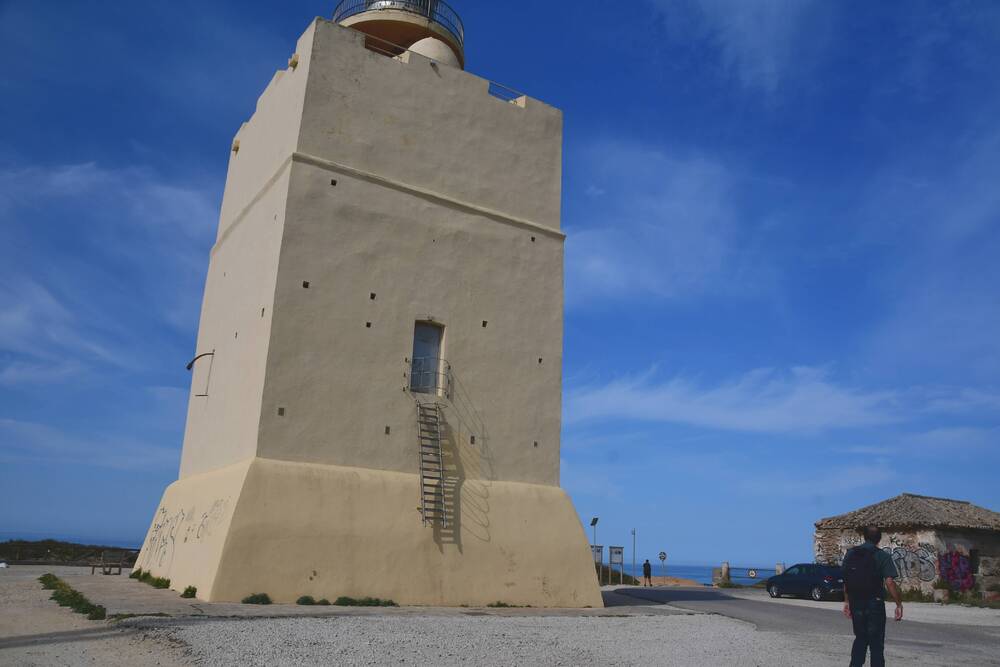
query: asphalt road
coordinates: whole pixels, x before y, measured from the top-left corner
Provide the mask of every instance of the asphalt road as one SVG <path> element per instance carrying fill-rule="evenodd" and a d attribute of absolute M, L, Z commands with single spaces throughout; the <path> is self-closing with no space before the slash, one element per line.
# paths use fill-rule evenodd
<path fill-rule="evenodd" d="M 838 610 L 781 604 L 764 600 L 752 600 L 734 597 L 716 589 L 679 587 L 675 588 L 626 588 L 615 590 L 616 594 L 626 597 L 637 598 L 647 603 L 664 604 L 701 613 L 714 613 L 753 624 L 760 631 L 829 637 L 833 635 L 853 637 L 850 623 Z M 886 640 L 887 646 L 896 645 L 931 655 L 941 655 L 941 665 L 948 664 L 959 657 L 985 665 L 1000 665 L 1000 628 L 914 622 L 905 620 L 900 622 L 887 621 Z"/>

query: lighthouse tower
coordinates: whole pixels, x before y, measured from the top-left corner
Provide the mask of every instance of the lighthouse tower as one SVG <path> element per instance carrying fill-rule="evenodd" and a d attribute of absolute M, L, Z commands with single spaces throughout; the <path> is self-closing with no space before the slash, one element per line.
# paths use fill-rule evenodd
<path fill-rule="evenodd" d="M 283 603 L 304 595 L 390 598 L 401 604 L 480 605 L 494 602 L 538 606 L 602 606 L 586 538 L 569 498 L 559 487 L 564 234 L 560 233 L 561 112 L 464 71 L 464 27 L 451 6 L 436 0 L 344 0 L 331 20 L 316 19 L 301 36 L 286 68 L 276 73 L 233 142 L 216 243 L 212 249 L 200 321 L 179 478 L 166 489 L 136 566 L 170 580 L 173 589 L 195 586 L 201 599 L 234 601 L 260 591 Z"/>

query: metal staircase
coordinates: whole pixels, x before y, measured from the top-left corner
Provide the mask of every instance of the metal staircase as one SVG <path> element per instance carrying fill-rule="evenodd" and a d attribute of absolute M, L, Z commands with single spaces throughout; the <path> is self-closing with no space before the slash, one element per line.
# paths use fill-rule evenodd
<path fill-rule="evenodd" d="M 427 402 L 429 403 L 417 403 L 421 512 L 424 525 L 439 523 L 443 527 L 447 527 L 444 487 L 444 469 L 442 451 L 442 426 L 443 422 L 440 403 Z"/>

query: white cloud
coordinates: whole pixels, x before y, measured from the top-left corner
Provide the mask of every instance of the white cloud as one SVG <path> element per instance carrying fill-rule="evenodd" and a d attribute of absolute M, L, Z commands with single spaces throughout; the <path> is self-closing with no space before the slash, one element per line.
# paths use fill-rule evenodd
<path fill-rule="evenodd" d="M 0 362 L 0 381 L 9 386 L 22 383 L 58 382 L 95 366 L 135 369 L 150 364 L 147 347 L 163 341 L 164 331 L 190 335 L 197 323 L 201 285 L 218 214 L 212 197 L 201 189 L 165 182 L 155 173 L 145 168 L 106 169 L 92 163 L 70 165 L 0 169 L 0 212 L 14 241 L 0 248 L 0 348 L 11 358 Z"/>
<path fill-rule="evenodd" d="M 793 69 L 800 67 L 810 51 L 818 46 L 823 34 L 808 25 L 810 17 L 818 10 L 828 10 L 820 0 L 651 0 L 654 6 L 662 12 L 665 24 L 681 39 L 704 38 L 715 45 L 724 68 L 738 78 L 743 86 L 773 93 Z"/>
<path fill-rule="evenodd" d="M 807 475 L 797 474 L 781 474 L 777 471 L 773 471 L 766 478 L 754 477 L 743 479 L 738 483 L 740 488 L 749 493 L 771 497 L 778 496 L 837 496 L 861 489 L 887 486 L 899 477 L 887 461 L 881 460 L 871 464 L 852 466 L 845 466 L 816 470 Z"/>
<path fill-rule="evenodd" d="M 60 430 L 44 424 L 0 418 L 0 461 L 11 462 L 29 461 L 50 464 L 74 464 L 119 469 L 169 469 L 178 466 L 179 451 L 116 435 L 97 435 L 89 438 L 68 434 Z"/>
<path fill-rule="evenodd" d="M 603 301 L 653 297 L 661 299 L 687 299 L 714 292 L 755 290 L 768 278 L 763 267 L 755 265 L 750 252 L 740 242 L 747 233 L 739 229 L 732 174 L 720 163 L 703 157 L 676 158 L 642 146 L 619 142 L 604 142 L 594 146 L 584 154 L 590 177 L 602 186 L 586 186 L 593 203 L 583 217 L 569 221 L 567 226 L 566 291 L 567 305 L 572 308 Z"/>
<path fill-rule="evenodd" d="M 993 384 L 1000 368 L 1000 299 L 996 298 L 1000 277 L 1000 193 L 997 183 L 1000 166 L 1000 126 L 993 121 L 988 129 L 971 130 L 968 137 L 953 142 L 944 156 L 931 147 L 932 160 L 924 156 L 929 146 L 917 146 L 914 153 L 887 167 L 875 181 L 863 212 L 862 238 L 891 249 L 879 279 L 886 301 L 885 314 L 869 338 L 871 363 L 926 374 L 931 371 L 939 381 L 969 384 L 976 381 Z M 962 400 L 978 401 L 971 393 Z"/>
<path fill-rule="evenodd" d="M 650 372 L 642 376 L 616 380 L 602 386 L 579 388 L 568 392 L 566 402 L 566 422 L 573 423 L 594 420 L 635 420 L 684 424 L 717 429 L 765 433 L 813 433 L 835 429 L 884 425 L 902 420 L 896 393 L 891 391 L 867 391 L 834 384 L 823 369 L 796 367 L 787 372 L 759 369 L 709 387 L 698 386 L 680 376 L 657 382 Z"/>

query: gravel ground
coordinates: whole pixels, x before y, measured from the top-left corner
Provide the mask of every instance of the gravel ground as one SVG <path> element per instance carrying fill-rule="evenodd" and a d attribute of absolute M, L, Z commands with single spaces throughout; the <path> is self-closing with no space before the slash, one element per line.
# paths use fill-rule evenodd
<path fill-rule="evenodd" d="M 350 617 L 282 619 L 200 619 L 179 626 L 169 620 L 134 620 L 129 623 L 190 646 L 189 658 L 201 664 L 226 666 L 343 664 L 348 665 L 418 664 L 447 665 L 572 665 L 591 664 L 693 666 L 777 666 L 842 665 L 842 658 L 805 655 L 799 643 L 773 634 L 756 632 L 751 625 L 712 615 L 679 615 L 673 616 L 573 618 L 557 617 L 516 618 L 491 616 L 435 617 Z"/>
<path fill-rule="evenodd" d="M 567 610 L 520 609 L 344 608 L 306 608 L 293 605 L 256 606 L 208 603 L 180 599 L 175 591 L 159 591 L 122 577 L 94 576 L 67 568 L 56 572 L 109 610 L 136 613 L 167 612 L 169 617 L 135 617 L 121 622 L 91 621 L 55 605 L 35 580 L 39 571 L 14 569 L 0 571 L 0 665 L 239 665 L 380 665 L 384 664 L 473 665 L 568 665 L 597 664 L 634 665 L 810 667 L 844 665 L 852 642 L 845 624 L 800 633 L 781 626 L 763 632 L 751 623 L 607 591 L 607 609 Z M 949 666 L 999 664 L 978 650 L 970 653 L 959 646 L 912 640 L 891 642 L 886 651 L 890 663 L 918 667 L 940 667 L 944 655 Z M 797 614 L 797 607 L 786 605 L 765 605 Z"/>

